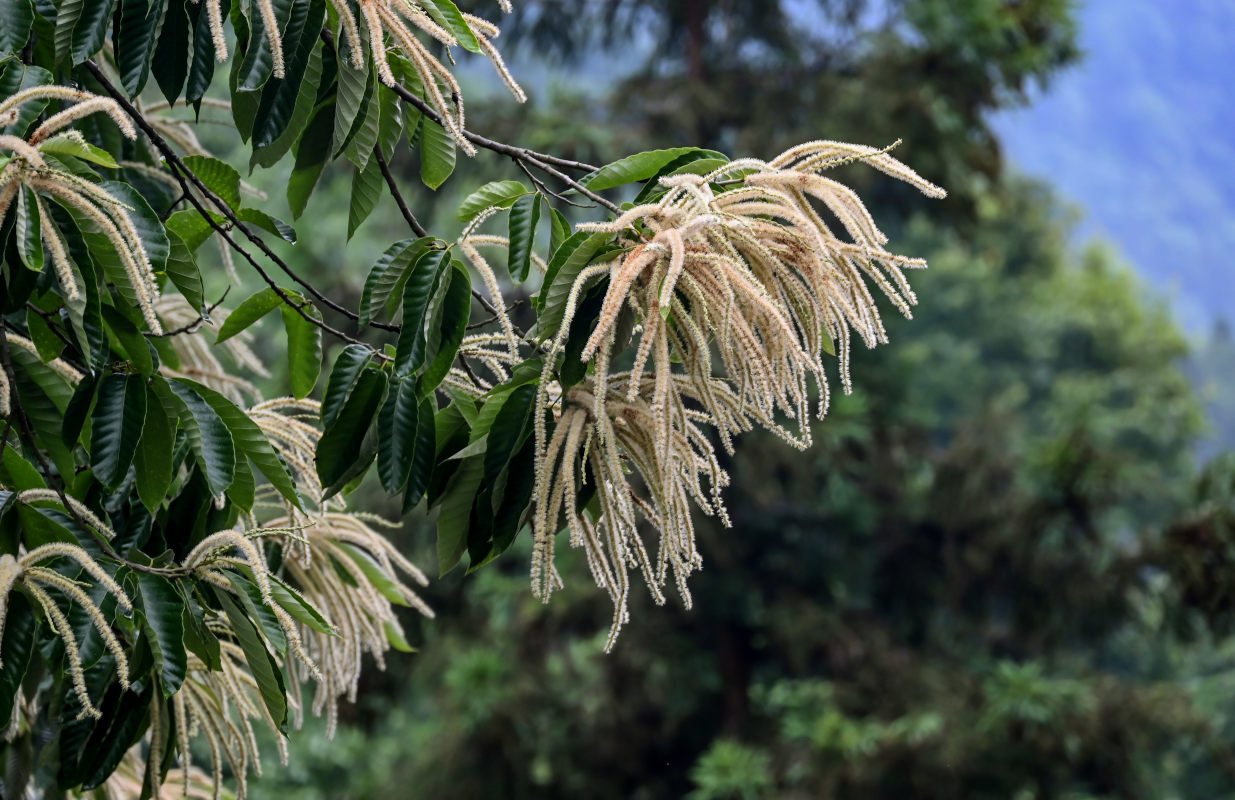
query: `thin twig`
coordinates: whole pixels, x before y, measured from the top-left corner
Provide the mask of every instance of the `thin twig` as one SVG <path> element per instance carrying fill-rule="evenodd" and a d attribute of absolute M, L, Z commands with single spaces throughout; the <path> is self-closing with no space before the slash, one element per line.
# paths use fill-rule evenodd
<path fill-rule="evenodd" d="M 380 144 L 374 146 L 373 153 L 391 195 L 408 225 L 418 236 L 423 237 L 427 236 L 428 232 L 415 216 L 406 203 L 397 185 L 388 163 L 382 153 Z"/>
<path fill-rule="evenodd" d="M 229 285 L 224 291 L 218 300 L 207 308 L 205 314 L 199 313 L 198 318 L 176 329 L 159 333 L 143 332 L 147 338 L 162 338 L 173 337 L 179 335 L 196 332 L 199 328 L 206 320 L 207 315 L 216 310 L 224 301 L 230 292 L 231 286 Z"/>

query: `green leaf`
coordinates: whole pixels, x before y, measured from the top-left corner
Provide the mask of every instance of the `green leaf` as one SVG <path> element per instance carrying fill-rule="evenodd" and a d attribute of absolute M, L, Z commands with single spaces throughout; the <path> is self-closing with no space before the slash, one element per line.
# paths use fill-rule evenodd
<path fill-rule="evenodd" d="M 220 327 L 215 344 L 220 343 L 245 330 L 266 315 L 281 305 L 282 300 L 272 288 L 267 287 L 249 297 L 232 311 Z"/>
<path fill-rule="evenodd" d="M 239 407 L 219 392 L 200 384 L 183 379 L 174 379 L 190 388 L 206 401 L 227 427 L 237 451 L 247 457 L 279 493 L 296 507 L 301 507 L 301 502 L 291 478 L 275 450 L 259 426 Z"/>
<path fill-rule="evenodd" d="M 511 207 L 509 222 L 508 272 L 514 281 L 521 283 L 527 279 L 531 268 L 536 230 L 539 223 L 541 206 L 541 197 L 538 192 L 518 198 Z"/>
<path fill-rule="evenodd" d="M 306 81 L 315 96 L 321 71 L 320 54 L 314 55 L 318 48 L 325 9 L 325 0 L 310 0 L 295 3 L 291 10 L 282 41 L 286 63 L 284 79 L 272 78 L 265 85 L 254 120 L 252 137 L 254 150 L 270 145 L 285 133 L 293 121 L 302 126 L 311 107 L 312 97 L 298 118 L 296 112 Z M 310 70 L 309 65 L 316 58 L 316 68 Z"/>
<path fill-rule="evenodd" d="M 277 663 L 266 647 L 256 628 L 246 615 L 227 592 L 216 589 L 215 593 L 231 623 L 252 675 L 256 682 L 264 703 L 279 730 L 286 734 L 287 710 L 286 691 L 282 675 Z"/>
<path fill-rule="evenodd" d="M 354 233 L 373 211 L 381 197 L 384 184 L 383 177 L 375 158 L 363 169 L 357 168 L 354 172 L 351 188 L 347 237 L 350 240 Z"/>
<path fill-rule="evenodd" d="M 572 235 L 572 229 L 570 223 L 561 212 L 551 206 L 546 198 L 545 204 L 550 209 L 551 235 L 549 251 L 551 254 L 557 252 L 562 243 Z"/>
<path fill-rule="evenodd" d="M 22 186 L 18 192 L 17 212 L 14 231 L 22 264 L 34 272 L 41 272 L 44 265 L 44 253 L 40 225 L 40 216 L 35 193 Z"/>
<path fill-rule="evenodd" d="M 183 600 L 183 609 L 182 618 L 185 648 L 201 659 L 208 669 L 215 671 L 221 670 L 221 650 L 218 638 L 207 626 L 203 605 L 195 597 L 190 580 L 177 580 L 174 585 Z"/>
<path fill-rule="evenodd" d="M 295 619 L 317 632 L 328 635 L 337 636 L 338 632 L 320 612 L 317 608 L 310 603 L 294 588 L 273 575 L 268 575 L 272 598 Z"/>
<path fill-rule="evenodd" d="M 470 274 L 457 262 L 453 262 L 449 275 L 449 282 L 445 290 L 437 292 L 435 317 L 431 324 L 436 325 L 438 333 L 435 352 L 420 379 L 419 392 L 422 397 L 434 391 L 449 372 L 465 334 L 470 317 L 472 299 Z"/>
<path fill-rule="evenodd" d="M 450 0 L 427 0 L 420 5 L 437 24 L 453 34 L 463 48 L 473 53 L 481 53 L 479 42 L 457 6 Z"/>
<path fill-rule="evenodd" d="M 5 714 L 5 719 L 11 718 L 14 702 L 26 673 L 34 649 L 38 619 L 33 608 L 25 595 L 16 590 L 5 595 L 7 604 L 5 624 L 0 642 L 0 712 Z"/>
<path fill-rule="evenodd" d="M 275 62 L 264 18 L 258 9 L 259 2 L 269 2 L 280 36 L 287 30 L 295 0 L 250 0 L 247 17 L 250 30 L 244 54 L 237 77 L 238 88 L 243 92 L 251 92 L 263 87 L 272 76 Z M 284 56 L 288 55 L 285 49 Z"/>
<path fill-rule="evenodd" d="M 372 352 L 368 347 L 358 344 L 348 344 L 340 353 L 336 360 L 328 380 L 321 408 L 322 425 L 328 427 L 334 424 L 350 396 L 363 370 L 369 363 L 372 358 Z"/>
<path fill-rule="evenodd" d="M 205 312 L 204 289 L 200 272 L 191 250 L 179 235 L 169 229 L 168 236 L 170 249 L 166 267 L 166 272 L 172 283 L 192 308 L 200 313 Z"/>
<path fill-rule="evenodd" d="M 387 314 L 393 314 L 402 300 L 403 288 L 409 274 L 409 268 L 437 241 L 430 237 L 404 239 L 390 246 L 376 261 L 370 271 L 364 285 L 360 305 L 359 326 L 365 327 L 386 307 Z"/>
<path fill-rule="evenodd" d="M 33 10 L 30 0 L 0 0 L 0 51 L 13 53 L 20 51 L 25 45 L 29 38 L 34 17 Z"/>
<path fill-rule="evenodd" d="M 394 367 L 396 375 L 407 375 L 419 370 L 426 358 L 425 320 L 429 302 L 439 275 L 449 268 L 451 259 L 449 251 L 427 251 L 413 266 L 404 287 L 402 325 L 398 341 Z"/>
<path fill-rule="evenodd" d="M 143 629 L 148 636 L 164 697 L 170 697 L 178 691 L 187 674 L 187 657 L 184 641 L 184 628 L 183 621 L 184 601 L 170 581 L 161 575 L 134 571 L 139 587 L 139 602 Z"/>
<path fill-rule="evenodd" d="M 434 399 L 430 396 L 423 399 L 418 410 L 416 440 L 408 481 L 404 489 L 403 508 L 405 513 L 418 504 L 425 495 L 433 474 L 436 454 L 436 432 Z"/>
<path fill-rule="evenodd" d="M 280 83 L 279 88 L 272 94 L 269 88 L 263 92 L 262 102 L 255 120 L 254 147 L 250 166 L 271 167 L 279 162 L 288 151 L 301 133 L 316 105 L 319 88 L 333 78 L 333 70 L 329 78 L 324 76 L 324 47 L 311 47 L 309 57 L 300 73 L 292 73 L 299 76 L 299 85 L 290 113 L 286 114 L 284 93 L 289 88 L 287 84 Z M 280 130 L 277 136 L 273 135 L 276 130 Z"/>
<path fill-rule="evenodd" d="M 386 637 L 392 648 L 401 652 L 410 653 L 416 652 L 416 649 L 409 644 L 395 623 L 386 620 L 383 624 Z"/>
<path fill-rule="evenodd" d="M 226 425 L 200 394 L 182 382 L 161 382 L 155 379 L 156 391 L 165 391 L 164 386 L 180 401 L 180 422 L 186 433 L 190 448 L 205 478 L 211 494 L 217 497 L 224 494 L 234 481 L 236 466 L 236 453 L 232 437 Z"/>
<path fill-rule="evenodd" d="M 147 398 L 143 378 L 135 375 L 112 374 L 105 377 L 100 384 L 92 418 L 91 465 L 97 479 L 110 491 L 115 489 L 124 479 L 133 460 L 145 423 Z"/>
<path fill-rule="evenodd" d="M 424 118 L 420 128 L 420 165 L 422 182 L 429 188 L 436 190 L 448 179 L 454 170 L 456 161 L 455 141 L 441 125 Z"/>
<path fill-rule="evenodd" d="M 295 244 L 297 240 L 297 234 L 291 226 L 279 219 L 270 215 L 263 211 L 252 208 L 242 208 L 237 213 L 237 218 L 243 222 L 279 236 L 290 244 Z"/>
<path fill-rule="evenodd" d="M 110 305 L 103 305 L 101 309 L 103 318 L 108 329 L 116 339 L 132 366 L 143 375 L 152 375 L 155 371 L 156 366 L 148 340 L 130 320 Z"/>
<path fill-rule="evenodd" d="M 167 101 L 174 106 L 185 84 L 189 71 L 189 56 L 192 37 L 186 3 L 200 10 L 205 8 L 188 0 L 169 0 L 163 17 L 151 66 L 156 82 Z M 194 51 L 194 67 L 198 68 L 198 52 L 209 61 L 209 75 L 213 76 L 214 50 L 211 39 L 207 37 L 204 51 Z M 221 0 L 221 13 L 226 15 L 231 0 Z M 205 23 L 206 13 L 200 13 L 199 21 Z"/>
<path fill-rule="evenodd" d="M 374 420 L 386 396 L 387 376 L 380 370 L 368 366 L 363 372 L 334 424 L 327 427 L 319 441 L 315 457 L 316 467 L 323 486 L 330 487 L 341 486 L 340 481 L 356 468 L 360 460 L 366 434 Z"/>
<path fill-rule="evenodd" d="M 320 321 L 321 316 L 316 307 L 306 303 L 299 311 L 289 306 L 284 305 L 282 311 L 288 342 L 288 358 L 289 372 L 293 395 L 298 399 L 306 397 L 313 391 L 321 371 L 322 353 L 322 329 L 300 313 L 307 314 L 310 318 Z"/>
<path fill-rule="evenodd" d="M 294 148 L 296 157 L 294 167 L 288 183 L 287 198 L 294 219 L 298 219 L 303 212 L 331 153 L 330 139 L 334 124 L 334 102 L 328 102 L 316 110 Z"/>
<path fill-rule="evenodd" d="M 667 149 L 646 151 L 620 159 L 607 165 L 583 178 L 580 182 L 593 191 L 601 191 L 627 184 L 642 181 L 656 176 L 662 168 L 686 154 L 694 152 L 702 152 L 712 156 L 724 158 L 723 154 L 692 147 L 679 147 Z"/>
<path fill-rule="evenodd" d="M 520 198 L 533 193 L 523 183 L 513 180 L 492 181 L 476 190 L 463 201 L 458 210 L 457 217 L 461 222 L 470 222 L 489 208 L 508 208 Z"/>
<path fill-rule="evenodd" d="M 163 15 L 163 0 L 120 0 L 113 27 L 113 51 L 122 86 L 130 96 L 139 94 L 147 82 L 150 72 L 150 62 L 155 48 L 156 34 Z"/>
<path fill-rule="evenodd" d="M 57 9 L 54 41 L 57 61 L 63 60 L 67 56 L 71 57 L 71 63 L 75 66 L 93 57 L 103 46 L 114 0 L 63 0 Z"/>
<path fill-rule="evenodd" d="M 196 251 L 215 231 L 211 223 L 194 209 L 185 209 L 174 213 L 168 218 L 165 224 L 165 228 L 169 236 L 174 235 L 179 236 L 188 248 L 192 251 Z M 223 224 L 225 219 L 221 216 L 212 212 L 211 217 L 215 223 Z"/>
<path fill-rule="evenodd" d="M 187 46 L 190 30 L 192 41 L 191 51 L 192 55 L 187 68 L 187 84 L 185 88 L 186 103 L 195 104 L 200 102 L 212 82 L 215 70 L 216 58 L 207 10 L 207 5 L 199 2 L 189 4 L 191 18 L 185 18 L 183 36 Z M 231 0 L 219 0 L 219 11 L 221 18 L 226 19 L 230 15 Z M 168 18 L 174 16 L 170 5 L 179 3 L 180 8 L 175 10 L 176 15 L 182 15 L 184 6 L 182 0 L 170 0 Z M 162 42 L 160 40 L 160 48 L 156 49 L 156 57 L 160 54 Z M 177 62 L 176 67 L 183 66 Z"/>
<path fill-rule="evenodd" d="M 277 654 L 285 654 L 287 650 L 287 636 L 274 612 L 266 602 L 255 580 L 253 570 L 247 566 L 235 565 L 222 571 L 235 590 L 235 595 L 251 621 L 255 622 L 266 640 Z"/>
<path fill-rule="evenodd" d="M 232 166 L 216 158 L 202 155 L 189 155 L 182 159 L 187 167 L 217 196 L 227 204 L 233 211 L 239 208 L 241 202 L 240 189 L 241 178 L 239 172 Z"/>
<path fill-rule="evenodd" d="M 119 166 L 110 153 L 87 142 L 78 140 L 64 135 L 57 135 L 46 140 L 39 148 L 40 152 L 44 154 L 69 156 L 77 158 L 108 168 L 115 169 Z"/>
<path fill-rule="evenodd" d="M 0 97 L 7 97 L 25 89 L 53 83 L 53 75 L 41 67 L 26 65 L 14 59 L 3 64 L 3 72 L 0 76 Z M 35 100 L 22 105 L 17 119 L 6 127 L 0 128 L 0 132 L 16 135 L 24 137 L 28 128 L 44 111 L 47 105 L 47 100 Z"/>
<path fill-rule="evenodd" d="M 408 481 L 417 442 L 419 400 L 415 378 L 395 378 L 379 416 L 377 470 L 382 485 L 389 494 L 395 494 L 402 490 Z"/>
<path fill-rule="evenodd" d="M 337 546 L 353 560 L 376 590 L 386 599 L 394 604 L 406 607 L 410 604 L 403 592 L 399 587 L 395 577 L 386 572 L 378 562 L 366 551 L 349 543 L 338 541 Z"/>
<path fill-rule="evenodd" d="M 437 552 L 439 564 L 439 574 L 443 576 L 452 570 L 458 563 L 466 550 L 473 502 L 480 485 L 484 470 L 482 458 L 474 457 L 463 461 L 448 483 L 442 499 L 437 519 Z"/>
<path fill-rule="evenodd" d="M 578 276 L 592 260 L 612 239 L 611 234 L 578 232 L 566 240 L 557 250 L 549 263 L 539 297 L 540 316 L 537 321 L 537 335 L 542 340 L 549 340 L 558 333 L 565 311 L 565 307 L 574 283 Z"/>
<path fill-rule="evenodd" d="M 0 453 L 0 481 L 7 487 L 16 491 L 38 488 L 46 488 L 46 484 L 42 476 L 34 466 L 19 454 L 13 446 L 7 446 Z"/>
<path fill-rule="evenodd" d="M 146 418 L 134 460 L 137 492 L 142 504 L 152 512 L 160 506 L 166 495 L 173 477 L 173 449 L 175 441 L 175 425 L 167 416 L 157 396 L 151 388 L 147 387 Z"/>
<path fill-rule="evenodd" d="M 338 66 L 338 83 L 334 121 L 332 150 L 335 157 L 345 154 L 352 163 L 362 169 L 366 166 L 373 146 L 376 142 L 380 120 L 380 107 L 375 101 L 376 82 L 368 60 L 361 70 L 354 69 L 349 59 L 342 59 Z"/>

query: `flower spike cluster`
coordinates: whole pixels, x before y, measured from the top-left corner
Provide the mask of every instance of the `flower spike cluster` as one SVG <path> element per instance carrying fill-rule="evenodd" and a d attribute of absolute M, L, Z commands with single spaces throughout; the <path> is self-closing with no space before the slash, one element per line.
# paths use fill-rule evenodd
<path fill-rule="evenodd" d="M 692 507 L 728 523 L 718 491 L 729 481 L 713 453 L 711 432 L 732 453 L 732 438 L 758 424 L 800 449 L 810 445 L 812 378 L 820 395 L 817 417 L 825 415 L 829 398 L 824 356 L 838 353 L 843 390 L 850 392 L 849 351 L 853 335 L 870 347 L 888 341 L 872 286 L 907 318 L 916 300 L 904 270 L 926 267 L 923 260 L 896 255 L 855 192 L 821 173 L 840 164 L 860 160 L 937 198 L 946 194 L 882 150 L 830 141 L 812 141 L 768 161 L 749 159 L 731 162 L 709 175 L 681 174 L 660 179 L 661 198 L 629 209 L 610 222 L 579 225 L 579 229 L 614 234 L 625 255 L 584 269 L 573 283 L 558 335 L 550 344 L 538 401 L 538 470 L 534 517 L 533 590 L 545 600 L 560 581 L 552 565 L 553 537 L 564 526 L 570 529 L 572 545 L 585 548 L 596 582 L 614 596 L 615 614 L 609 645 L 626 617 L 627 569 L 640 569 L 658 603 L 670 571 L 687 606 L 686 576 L 700 565 L 691 519 Z M 601 310 L 580 357 L 594 366 L 591 377 L 564 393 L 552 379 L 553 357 L 560 354 L 584 290 L 605 278 L 608 283 Z M 633 364 L 628 371 L 612 373 L 610 362 L 623 315 L 639 320 Z M 638 531 L 642 523 L 659 533 L 656 559 L 649 556 Z M 577 506 L 584 482 L 592 480 L 598 501 L 588 510 Z M 549 437 L 543 415 L 554 407 L 557 426 Z"/>
<path fill-rule="evenodd" d="M 20 194 L 28 193 L 38 215 L 40 238 L 48 253 L 62 291 L 68 300 L 77 300 L 82 293 L 76 268 L 69 259 L 67 244 L 54 224 L 47 201 L 51 199 L 71 209 L 106 238 L 121 262 L 150 332 L 161 333 L 162 328 L 154 308 L 159 292 L 156 278 L 139 233 L 129 213 L 131 209 L 98 185 L 56 166 L 45 158 L 47 145 L 60 140 L 85 148 L 86 144 L 80 133 L 67 128 L 84 117 L 97 113 L 105 113 L 129 139 L 135 139 L 136 131 L 115 101 L 86 92 L 61 86 L 36 86 L 16 93 L 0 103 L 0 126 L 11 124 L 19 118 L 23 105 L 33 102 L 58 101 L 67 104 L 65 109 L 50 116 L 25 140 L 13 135 L 0 135 L 0 149 L 9 151 L 13 155 L 0 172 L 0 221 L 8 214 Z"/>

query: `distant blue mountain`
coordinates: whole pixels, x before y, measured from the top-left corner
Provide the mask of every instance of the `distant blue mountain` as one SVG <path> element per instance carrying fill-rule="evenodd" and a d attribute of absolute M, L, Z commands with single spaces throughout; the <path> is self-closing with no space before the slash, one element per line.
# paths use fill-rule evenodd
<path fill-rule="evenodd" d="M 1082 234 L 1100 236 L 1116 244 L 1152 285 L 1169 297 L 1184 328 L 1195 335 L 1207 330 L 1217 318 L 1235 319 L 1235 3 L 1230 0 L 1090 0 L 1079 7 L 1084 62 L 1056 80 L 1025 109 L 1000 115 L 995 122 L 1012 165 L 1025 172 L 1045 178 L 1086 213 Z"/>

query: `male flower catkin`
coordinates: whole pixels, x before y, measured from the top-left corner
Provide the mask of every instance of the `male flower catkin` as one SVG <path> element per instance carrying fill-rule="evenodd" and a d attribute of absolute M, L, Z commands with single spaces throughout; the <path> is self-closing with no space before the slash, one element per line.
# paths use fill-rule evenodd
<path fill-rule="evenodd" d="M 895 254 L 854 191 L 820 173 L 840 164 L 861 160 L 934 198 L 946 194 L 882 150 L 828 140 L 802 144 L 769 161 L 743 158 L 706 175 L 677 175 L 660 179 L 663 197 L 629 209 L 610 222 L 579 225 L 580 229 L 614 234 L 625 255 L 581 270 L 570 291 L 558 335 L 550 343 L 537 406 L 538 473 L 532 521 L 535 544 L 532 568 L 534 593 L 545 600 L 560 581 L 552 563 L 553 537 L 565 524 L 573 546 L 585 548 L 596 582 L 614 596 L 615 616 L 609 646 L 626 616 L 626 566 L 638 566 L 658 603 L 670 568 L 687 605 L 686 575 L 701 565 L 691 522 L 691 506 L 727 521 L 718 490 L 729 481 L 712 452 L 710 430 L 731 453 L 732 437 L 758 423 L 800 449 L 810 445 L 809 376 L 818 384 L 820 418 L 829 404 L 824 355 L 838 352 L 843 389 L 850 392 L 849 355 L 851 333 L 870 347 L 888 341 L 870 283 L 907 317 L 916 300 L 903 270 L 926 267 L 924 261 Z M 594 366 L 589 379 L 564 393 L 551 375 L 585 290 L 606 277 L 608 284 L 598 317 L 580 357 Z M 634 361 L 628 372 L 610 372 L 621 315 L 632 314 L 637 321 Z M 656 561 L 648 557 L 638 531 L 640 519 L 660 534 Z M 599 500 L 594 514 L 579 507 L 578 496 L 589 479 Z M 556 427 L 550 438 L 544 418 L 553 407 Z"/>

